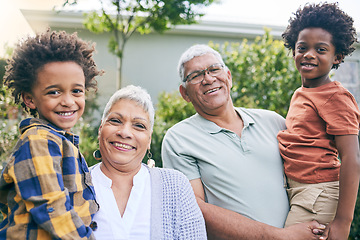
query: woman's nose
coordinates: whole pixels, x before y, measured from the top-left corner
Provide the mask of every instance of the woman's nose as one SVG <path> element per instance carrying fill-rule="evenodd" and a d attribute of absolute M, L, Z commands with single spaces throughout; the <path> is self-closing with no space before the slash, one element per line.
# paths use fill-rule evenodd
<path fill-rule="evenodd" d="M 118 127 L 116 134 L 121 137 L 123 138 L 127 138 L 131 137 L 131 128 L 125 124 L 126 125 L 122 125 Z"/>

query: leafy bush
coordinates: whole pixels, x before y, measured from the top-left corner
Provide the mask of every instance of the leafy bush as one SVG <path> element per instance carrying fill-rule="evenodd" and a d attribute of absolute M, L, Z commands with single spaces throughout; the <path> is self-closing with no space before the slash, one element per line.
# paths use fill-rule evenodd
<path fill-rule="evenodd" d="M 80 140 L 79 147 L 81 153 L 82 153 L 89 167 L 99 162 L 93 158 L 93 153 L 98 147 L 98 131 L 99 123 L 95 124 L 93 115 L 98 114 L 94 111 L 100 108 L 96 102 L 97 95 L 95 91 L 90 91 L 86 93 L 86 105 L 84 113 L 82 119 L 81 117 L 74 127 L 73 131 L 80 136 Z"/>
<path fill-rule="evenodd" d="M 355 208 L 354 217 L 351 226 L 350 232 L 349 239 L 354 240 L 360 240 L 360 190 L 359 188 L 356 204 Z"/>
<path fill-rule="evenodd" d="M 17 126 L 18 125 L 18 121 L 21 116 L 21 111 L 19 111 L 20 107 L 14 103 L 13 99 L 10 92 L 6 88 L 3 84 L 3 76 L 5 72 L 6 59 L 0 59 L 0 137 L 1 135 L 0 142 L 0 172 L 2 169 L 2 164 L 6 159 L 13 147 L 14 147 L 19 134 Z"/>
<path fill-rule="evenodd" d="M 4 120 L 0 121 L 0 136 L 1 134 L 0 143 L 0 162 L 4 162 L 7 157 L 15 145 L 16 142 L 19 134 L 17 124 L 18 126 L 18 122 L 9 120 L 5 119 L 7 120 Z M 0 171 L 2 170 L 2 166 L 0 166 Z"/>
<path fill-rule="evenodd" d="M 98 149 L 98 137 L 97 139 L 98 133 L 98 128 L 91 125 L 89 121 L 82 117 L 79 120 L 74 127 L 73 132 L 80 136 L 79 150 L 83 155 L 89 167 L 97 163 L 97 159 L 96 161 L 93 156 L 93 152 L 97 149 Z"/>
<path fill-rule="evenodd" d="M 5 71 L 6 59 L 0 59 L 0 137 L 1 135 L 0 142 L 0 173 L 3 168 L 3 164 L 6 160 L 11 151 L 15 145 L 19 134 L 17 126 L 18 122 L 17 118 L 18 118 L 18 112 L 19 107 L 13 101 L 10 93 L 3 84 L 3 78 Z M 0 211 L 0 222 L 2 221 L 3 217 Z"/>
<path fill-rule="evenodd" d="M 159 96 L 157 105 L 156 110 L 154 127 L 152 136 L 151 151 L 157 167 L 162 167 L 161 152 L 161 144 L 164 136 L 167 130 L 172 126 L 178 122 L 182 120 L 195 114 L 195 110 L 191 103 L 184 101 L 178 92 L 174 92 L 170 93 L 162 92 Z M 146 160 L 146 155 L 144 160 Z"/>
<path fill-rule="evenodd" d="M 232 97 L 235 106 L 241 106 L 251 108 L 261 108 L 275 111 L 285 117 L 287 112 L 292 94 L 297 88 L 301 86 L 300 75 L 296 69 L 293 59 L 289 55 L 289 51 L 283 46 L 283 42 L 278 40 L 274 40 L 270 34 L 269 29 L 265 29 L 265 34 L 261 37 L 257 37 L 253 43 L 249 43 L 246 38 L 241 43 L 226 43 L 222 46 L 210 42 L 209 45 L 220 52 L 223 57 L 226 64 L 231 71 L 233 80 Z"/>

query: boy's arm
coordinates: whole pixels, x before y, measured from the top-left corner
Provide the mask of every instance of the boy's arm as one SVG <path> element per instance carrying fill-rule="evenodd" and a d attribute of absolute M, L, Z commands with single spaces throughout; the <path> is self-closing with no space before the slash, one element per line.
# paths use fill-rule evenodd
<path fill-rule="evenodd" d="M 263 223 L 252 220 L 235 212 L 204 202 L 204 190 L 200 179 L 195 179 L 190 181 L 192 186 L 199 206 L 205 219 L 208 237 L 210 239 L 247 239 L 251 240 L 262 239 L 266 239 L 270 240 L 275 239 L 279 240 L 284 239 L 291 239 L 295 240 L 297 239 L 301 240 L 318 239 L 318 236 L 312 233 L 312 231 L 316 232 L 316 228 L 321 228 L 320 224 L 314 221 L 312 222 L 297 224 L 284 229 L 277 228 Z"/>
<path fill-rule="evenodd" d="M 31 218 L 43 229 L 49 233 L 53 238 L 66 239 L 80 239 L 93 237 L 91 229 L 85 226 L 82 220 L 74 209 L 73 204 L 70 202 L 69 191 L 65 188 L 62 173 L 62 152 L 57 142 L 50 139 L 35 135 L 32 135 L 30 140 L 17 151 L 19 154 L 15 157 L 17 162 L 14 166 L 13 176 L 17 191 L 19 195 L 24 201 L 27 211 L 31 214 Z M 78 185 L 81 180 L 81 175 L 74 174 L 74 185 Z"/>
<path fill-rule="evenodd" d="M 360 175 L 360 164 L 358 135 L 344 135 L 342 136 L 335 136 L 336 147 L 337 147 L 341 161 L 340 174 L 340 184 L 339 199 L 336 214 L 334 219 L 328 226 L 323 235 L 325 240 L 328 235 L 328 239 L 347 239 L 349 235 L 351 223 L 353 219 L 354 210 L 356 202 L 359 185 Z"/>

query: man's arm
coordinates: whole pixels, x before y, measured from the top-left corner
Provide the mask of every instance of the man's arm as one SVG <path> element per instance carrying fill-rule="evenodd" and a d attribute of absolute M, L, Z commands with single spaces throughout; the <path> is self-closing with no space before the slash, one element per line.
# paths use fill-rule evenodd
<path fill-rule="evenodd" d="M 270 240 L 274 239 L 281 240 L 297 239 L 301 240 L 318 239 L 318 236 L 312 233 L 313 229 L 322 227 L 317 222 L 313 222 L 298 224 L 292 226 L 284 229 L 277 228 L 263 223 L 252 220 L 235 212 L 210 204 L 205 202 L 205 198 L 203 186 L 200 179 L 195 179 L 190 181 L 192 186 L 199 206 L 205 219 L 208 237 L 208 239 L 247 239 L 251 240 L 264 239 Z"/>

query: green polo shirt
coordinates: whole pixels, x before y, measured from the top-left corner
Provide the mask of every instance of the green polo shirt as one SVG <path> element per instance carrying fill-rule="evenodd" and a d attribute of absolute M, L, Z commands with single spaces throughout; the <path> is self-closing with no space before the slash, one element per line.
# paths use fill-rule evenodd
<path fill-rule="evenodd" d="M 197 114 L 178 123 L 168 130 L 163 140 L 162 149 L 163 166 L 167 168 L 173 168 L 183 172 L 190 180 L 201 178 L 205 192 L 206 201 L 210 203 L 239 213 L 252 219 L 277 227 L 283 227 L 289 208 L 288 198 L 284 187 L 283 166 L 281 157 L 278 150 L 277 133 L 285 128 L 285 118 L 270 110 L 235 108 L 243 120 L 244 124 L 241 138 L 233 132 L 223 128 Z"/>

